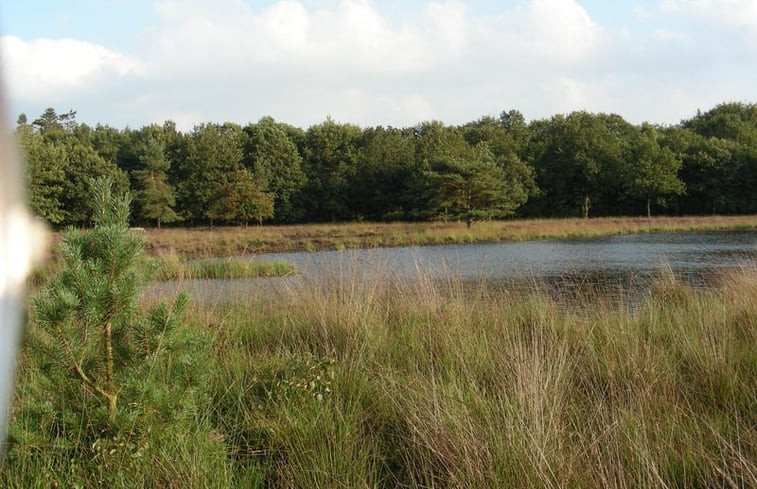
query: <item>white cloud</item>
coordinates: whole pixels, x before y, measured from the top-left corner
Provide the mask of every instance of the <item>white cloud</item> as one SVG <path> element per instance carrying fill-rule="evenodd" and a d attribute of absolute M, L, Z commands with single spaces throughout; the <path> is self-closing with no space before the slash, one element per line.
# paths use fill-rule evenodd
<path fill-rule="evenodd" d="M 280 0 L 261 10 L 236 0 L 221 0 L 217 2 L 167 0 L 157 6 L 161 26 L 148 35 L 146 44 L 151 47 L 145 60 L 154 77 L 175 80 L 175 84 L 193 83 L 206 101 L 216 106 L 232 107 L 230 117 L 256 118 L 261 110 L 273 110 L 276 118 L 295 110 L 294 124 L 314 123 L 328 115 L 362 124 L 410 124 L 428 118 L 479 116 L 475 111 L 486 105 L 512 102 L 482 102 L 483 93 L 498 93 L 491 85 L 515 76 L 526 77 L 574 64 L 587 63 L 600 54 L 609 34 L 592 20 L 584 8 L 575 0 L 533 0 L 502 11 L 498 17 L 472 17 L 464 3 L 456 1 L 430 2 L 417 13 L 393 22 L 374 2 L 355 0 L 322 3 L 320 7 L 307 8 L 298 0 Z"/>
<path fill-rule="evenodd" d="M 633 6 L 632 11 L 636 18 L 642 21 L 647 21 L 653 19 L 654 15 L 652 11 L 648 8 L 642 5 L 637 4 Z"/>
<path fill-rule="evenodd" d="M 302 127 L 323 121 L 326 116 L 362 125 L 410 125 L 432 118 L 455 124 L 518 107 L 529 119 L 574 110 L 617 112 L 633 121 L 677 122 L 717 96 L 723 100 L 750 99 L 754 88 L 738 80 L 754 79 L 753 52 L 741 42 L 719 43 L 723 31 L 701 28 L 691 19 L 711 15 L 724 25 L 750 26 L 750 13 L 757 1 L 725 0 L 663 1 L 655 11 L 628 5 L 626 24 L 608 29 L 596 22 L 578 0 L 521 0 L 500 6 L 497 15 L 478 15 L 474 3 L 451 0 L 424 3 L 410 13 L 400 0 L 392 0 L 393 10 L 378 0 L 277 0 L 263 8 L 248 0 L 165 0 L 155 4 L 155 13 L 142 32 L 134 32 L 140 46 L 127 54 L 98 45 L 70 40 L 23 40 L 9 36 L 1 40 L 13 108 L 32 113 L 48 106 L 76 109 L 85 121 L 135 126 L 172 117 L 183 130 L 204 121 L 252 122 L 265 114 Z M 711 94 L 702 87 L 722 87 Z"/>
<path fill-rule="evenodd" d="M 662 0 L 659 7 L 663 12 L 689 15 L 709 21 L 740 29 L 746 31 L 753 42 L 757 43 L 757 1 L 753 0 Z"/>
<path fill-rule="evenodd" d="M 26 41 L 14 36 L 2 36 L 0 40 L 0 48 L 4 65 L 4 77 L 11 96 L 24 99 L 37 100 L 54 97 L 67 92 L 80 90 L 91 89 L 92 85 L 107 78 L 121 78 L 139 75 L 143 70 L 141 64 L 133 58 L 98 45 L 70 39 L 37 39 Z"/>
<path fill-rule="evenodd" d="M 553 113 L 566 113 L 574 111 L 586 110 L 609 113 L 617 112 L 618 107 L 610 93 L 614 87 L 614 80 L 606 79 L 595 81 L 584 81 L 565 76 L 561 76 L 554 80 L 548 80 L 540 85 L 544 100 L 548 106 L 553 107 Z"/>
<path fill-rule="evenodd" d="M 308 10 L 297 0 L 282 0 L 258 12 L 247 4 L 233 0 L 214 2 L 193 1 L 188 8 L 185 2 L 170 0 L 160 4 L 161 25 L 149 41 L 149 46 L 155 46 L 153 67 L 157 72 L 169 68 L 191 74 L 213 73 L 213 69 L 233 70 L 247 63 L 244 72 L 305 73 L 328 80 L 373 77 L 401 77 L 445 68 L 485 52 L 498 56 L 497 63 L 528 59 L 531 64 L 582 62 L 597 54 L 606 39 L 605 31 L 592 21 L 585 9 L 575 0 L 532 0 L 508 10 L 496 18 L 470 18 L 464 3 L 454 1 L 427 4 L 418 16 L 406 19 L 398 25 L 393 25 L 374 3 L 362 0 L 343 0 L 334 6 Z"/>
<path fill-rule="evenodd" d="M 256 11 L 249 5 L 233 0 L 221 0 L 217 2 L 194 1 L 187 9 L 186 2 L 168 1 L 159 4 L 158 11 L 162 18 L 160 29 L 154 32 L 151 44 L 158 47 L 156 69 L 165 61 L 184 70 L 205 72 L 209 66 L 227 66 L 231 63 L 254 63 L 258 69 L 274 70 L 281 65 L 296 71 L 324 73 L 337 70 L 339 74 L 400 75 L 416 72 L 457 59 L 466 43 L 465 24 L 465 7 L 460 3 L 429 4 L 420 18 L 414 24 L 394 28 L 370 2 L 355 0 L 344 0 L 335 8 L 322 8 L 309 11 L 297 0 L 282 0 L 261 11 Z"/>
<path fill-rule="evenodd" d="M 522 4 L 504 12 L 494 19 L 477 19 L 473 30 L 476 34 L 476 49 L 483 49 L 490 55 L 499 56 L 493 61 L 524 65 L 568 65 L 585 62 L 598 54 L 608 34 L 591 19 L 585 9 L 574 0 L 533 0 L 526 4 Z"/>
<path fill-rule="evenodd" d="M 509 23 L 513 32 L 527 42 L 538 54 L 559 61 L 575 62 L 595 53 L 600 45 L 603 35 L 603 31 L 589 16 L 585 9 L 574 0 L 534 0 L 522 11 L 517 10 L 510 15 Z"/>
<path fill-rule="evenodd" d="M 174 122 L 178 130 L 186 132 L 189 132 L 198 122 L 203 120 L 202 115 L 196 112 L 186 112 L 179 110 L 171 112 L 160 111 L 150 114 L 144 122 L 147 123 L 161 124 L 165 121 L 170 120 Z"/>
<path fill-rule="evenodd" d="M 666 29 L 655 29 L 653 32 L 653 39 L 657 42 L 663 43 L 686 44 L 689 40 L 688 36 L 679 32 L 674 31 Z"/>

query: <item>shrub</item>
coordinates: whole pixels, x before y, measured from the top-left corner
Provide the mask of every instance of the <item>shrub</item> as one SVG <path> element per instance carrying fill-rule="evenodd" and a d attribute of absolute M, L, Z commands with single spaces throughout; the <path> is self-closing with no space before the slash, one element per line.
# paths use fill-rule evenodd
<path fill-rule="evenodd" d="M 31 338 L 36 349 L 44 353 L 50 365 L 45 369 L 61 390 L 70 391 L 70 379 L 75 379 L 79 392 L 70 392 L 78 397 L 94 396 L 107 406 L 107 419 L 111 427 L 116 423 L 119 393 L 124 389 L 118 372 L 147 364 L 149 359 L 160 353 L 164 335 L 176 326 L 186 303 L 186 296 L 180 296 L 172 306 L 160 305 L 143 315 L 138 307 L 138 293 L 146 281 L 141 266 L 142 238 L 128 231 L 130 198 L 126 195 L 113 195 L 111 180 L 99 179 L 92 182 L 92 195 L 95 208 L 95 227 L 89 231 L 69 230 L 60 245 L 62 264 L 61 272 L 33 299 L 34 316 L 39 327 Z"/>

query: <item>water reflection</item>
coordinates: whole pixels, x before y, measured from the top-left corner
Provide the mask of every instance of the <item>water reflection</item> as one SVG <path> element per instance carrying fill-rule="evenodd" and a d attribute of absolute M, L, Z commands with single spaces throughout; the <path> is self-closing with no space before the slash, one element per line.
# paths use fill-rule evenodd
<path fill-rule="evenodd" d="M 575 297 L 601 293 L 623 302 L 636 300 L 661 273 L 669 273 L 686 280 L 695 288 L 711 286 L 714 277 L 729 269 L 757 266 L 757 231 L 732 232 L 664 233 L 619 236 L 589 239 L 393 248 L 336 251 L 265 254 L 248 258 L 255 260 L 287 260 L 298 268 L 299 274 L 291 277 L 244 280 L 200 280 L 183 282 L 180 286 L 202 302 L 231 302 L 257 295 L 281 293 L 307 280 L 380 280 L 401 281 L 424 277 L 433 281 L 444 281 L 450 278 L 469 284 L 485 284 L 489 287 L 540 288 L 557 297 Z M 155 284 L 151 291 L 156 294 L 168 293 L 180 287 L 178 283 Z"/>

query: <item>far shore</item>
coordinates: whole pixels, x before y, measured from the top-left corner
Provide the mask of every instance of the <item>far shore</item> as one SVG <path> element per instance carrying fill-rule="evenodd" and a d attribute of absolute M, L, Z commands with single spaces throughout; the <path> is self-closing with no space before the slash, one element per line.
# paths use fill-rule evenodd
<path fill-rule="evenodd" d="M 184 258 L 221 257 L 281 252 L 335 250 L 365 248 L 521 241 L 548 239 L 585 238 L 640 233 L 667 232 L 757 230 L 757 215 L 743 216 L 647 217 L 548 219 L 493 221 L 479 222 L 469 228 L 462 222 L 401 222 L 385 223 L 365 222 L 251 226 L 247 227 L 146 228 L 143 234 L 148 253 L 159 254 L 170 251 Z"/>

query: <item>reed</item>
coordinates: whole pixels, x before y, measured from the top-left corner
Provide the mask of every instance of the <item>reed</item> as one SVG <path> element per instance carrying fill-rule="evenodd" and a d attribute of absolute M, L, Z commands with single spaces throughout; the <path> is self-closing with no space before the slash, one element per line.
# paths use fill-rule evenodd
<path fill-rule="evenodd" d="M 574 487 L 618 488 L 757 487 L 757 269 L 747 268 L 722 276 L 712 290 L 697 291 L 665 272 L 633 309 L 621 306 L 589 289 L 568 306 L 547 292 L 493 288 L 484 283 L 472 286 L 455 279 L 436 282 L 421 272 L 413 279 L 399 279 L 378 269 L 367 280 L 346 269 L 318 279 L 297 281 L 282 292 L 209 308 L 191 306 L 182 330 L 185 343 L 159 370 L 130 406 L 140 413 L 119 440 L 86 433 L 86 417 L 54 410 L 39 371 L 45 367 L 34 350 L 24 350 L 7 459 L 0 475 L 7 487 L 98 485 L 106 481 L 125 487 L 145 484 L 169 487 L 303 487 L 427 488 Z M 105 438 L 112 455 L 93 449 L 93 439 Z"/>
<path fill-rule="evenodd" d="M 217 347 L 227 350 L 232 343 L 242 343 L 245 354 L 233 357 L 217 388 L 224 390 L 241 371 L 256 371 L 255 381 L 239 384 L 234 404 L 247 415 L 228 424 L 238 429 L 229 439 L 244 452 L 256 447 L 280 461 L 266 476 L 275 486 L 316 487 L 747 487 L 757 483 L 757 442 L 754 381 L 757 370 L 757 289 L 754 269 L 727 277 L 718 291 L 696 292 L 664 273 L 641 305 L 632 312 L 590 295 L 569 312 L 541 293 L 507 293 L 481 288 L 472 292 L 454 281 L 445 285 L 426 280 L 396 285 L 386 278 L 355 283 L 348 277 L 337 277 L 326 284 L 309 284 L 292 291 L 284 308 L 278 300 L 238 322 L 227 323 Z M 242 318 L 232 311 L 227 318 Z"/>
<path fill-rule="evenodd" d="M 158 281 L 204 279 L 223 279 L 227 280 L 263 277 L 278 277 L 290 275 L 296 273 L 296 269 L 291 263 L 283 261 L 263 261 L 235 258 L 217 258 L 188 261 L 182 259 L 172 252 L 159 254 L 150 260 L 150 265 L 155 271 L 155 277 Z"/>

